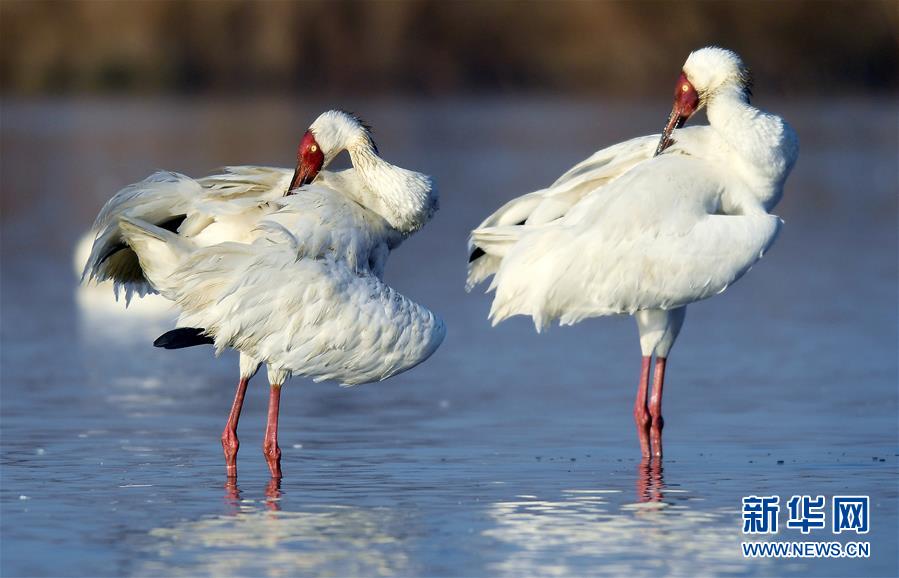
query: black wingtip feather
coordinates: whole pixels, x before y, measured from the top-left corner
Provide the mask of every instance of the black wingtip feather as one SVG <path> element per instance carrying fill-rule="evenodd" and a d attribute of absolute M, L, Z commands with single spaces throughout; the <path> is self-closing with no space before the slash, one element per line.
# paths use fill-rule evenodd
<path fill-rule="evenodd" d="M 470 255 L 468 262 L 471 263 L 478 259 L 486 254 L 484 250 L 479 247 L 475 247 L 475 248 Z M 526 225 L 527 219 L 526 219 L 514 224 L 518 226 Z"/>
<path fill-rule="evenodd" d="M 478 259 L 486 254 L 480 247 L 476 247 L 472 252 L 469 258 L 469 263 L 471 263 Z"/>
<path fill-rule="evenodd" d="M 178 230 L 183 222 L 186 220 L 187 214 L 183 214 L 179 215 L 176 215 L 156 225 L 161 228 L 169 231 L 174 233 L 178 233 Z"/>
<path fill-rule="evenodd" d="M 201 328 L 178 328 L 167 332 L 158 337 L 153 343 L 154 347 L 159 347 L 167 349 L 177 349 L 190 347 L 200 345 L 213 344 L 214 340 L 209 336 L 204 334 L 205 329 Z"/>
<path fill-rule="evenodd" d="M 186 218 L 186 214 L 181 215 L 176 215 L 156 225 L 173 233 L 177 233 L 180 226 Z M 118 252 L 129 248 L 127 244 L 123 242 L 118 242 L 110 247 L 102 256 L 98 261 L 96 267 L 102 266 L 105 262 Z"/>
<path fill-rule="evenodd" d="M 98 261 L 96 267 L 98 267 L 104 263 L 115 254 L 122 250 L 129 248 L 125 243 L 119 242 L 109 248 L 102 256 Z"/>

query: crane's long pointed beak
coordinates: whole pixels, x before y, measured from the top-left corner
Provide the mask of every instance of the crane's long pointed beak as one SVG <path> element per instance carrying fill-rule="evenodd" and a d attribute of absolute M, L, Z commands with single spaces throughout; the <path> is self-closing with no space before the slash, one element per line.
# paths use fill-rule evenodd
<path fill-rule="evenodd" d="M 654 156 L 659 155 L 673 143 L 672 135 L 674 130 L 683 126 L 689 115 L 684 115 L 676 103 L 675 103 L 662 134 Z"/>
<path fill-rule="evenodd" d="M 285 194 L 288 195 L 292 194 L 293 190 L 298 186 L 297 183 L 301 172 L 299 164 L 296 168 L 287 191 Z"/>
<path fill-rule="evenodd" d="M 287 193 L 287 195 L 291 194 L 298 188 L 311 183 L 314 179 L 317 173 L 308 169 L 302 164 L 298 164 L 291 180 Z"/>

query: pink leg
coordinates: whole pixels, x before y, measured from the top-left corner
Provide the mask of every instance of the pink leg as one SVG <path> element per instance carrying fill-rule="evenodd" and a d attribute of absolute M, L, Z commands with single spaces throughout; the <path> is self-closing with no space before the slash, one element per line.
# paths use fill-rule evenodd
<path fill-rule="evenodd" d="M 642 453 L 644 457 L 650 457 L 650 439 L 649 435 L 650 425 L 650 416 L 648 410 L 646 401 L 649 378 L 651 356 L 643 356 L 642 361 L 640 379 L 633 413 L 636 425 Z"/>
<path fill-rule="evenodd" d="M 653 448 L 653 455 L 660 457 L 663 455 L 662 446 L 662 430 L 664 425 L 664 421 L 662 415 L 662 397 L 666 364 L 666 358 L 662 357 L 657 357 L 654 373 L 654 381 L 652 394 L 649 409 L 651 417 L 651 431 L 650 435 Z"/>
<path fill-rule="evenodd" d="M 239 447 L 239 441 L 237 435 L 237 427 L 249 379 L 250 378 L 241 378 L 238 384 L 236 393 L 229 416 L 227 423 L 221 437 L 221 441 L 225 456 L 227 475 L 230 479 L 236 477 L 237 473 L 236 458 Z"/>
<path fill-rule="evenodd" d="M 264 454 L 273 478 L 282 478 L 280 465 L 281 451 L 278 445 L 277 439 L 278 435 L 278 422 L 281 385 L 276 385 L 272 384 L 270 391 L 270 396 L 268 414 L 268 418 L 263 446 Z"/>

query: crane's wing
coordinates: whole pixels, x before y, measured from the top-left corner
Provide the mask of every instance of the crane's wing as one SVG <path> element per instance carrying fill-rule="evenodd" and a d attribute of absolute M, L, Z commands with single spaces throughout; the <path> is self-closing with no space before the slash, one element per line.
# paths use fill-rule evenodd
<path fill-rule="evenodd" d="M 721 292 L 747 272 L 775 241 L 782 222 L 778 217 L 766 213 L 758 201 L 748 195 L 738 203 L 730 203 L 732 213 L 723 215 L 722 190 L 727 190 L 718 174 L 701 166 L 701 161 L 677 156 L 657 159 L 616 182 L 598 196 L 590 196 L 562 220 L 539 227 L 525 228 L 517 235 L 507 227 L 474 231 L 475 242 L 498 243 L 492 237 L 505 237 L 500 267 L 490 288 L 497 290 L 490 315 L 495 323 L 512 315 L 523 314 L 532 316 L 538 329 L 557 318 L 565 325 L 592 316 L 634 312 L 643 309 L 673 309 Z"/>
<path fill-rule="evenodd" d="M 263 166 L 246 165 L 244 166 L 228 166 L 221 169 L 222 172 L 198 179 L 199 184 L 210 192 L 211 197 L 232 199 L 239 198 L 247 198 L 271 200 L 281 197 L 287 194 L 293 172 L 289 169 Z"/>
<path fill-rule="evenodd" d="M 178 325 L 204 328 L 215 340 L 216 348 L 233 347 L 258 359 L 264 359 L 275 369 L 320 380 L 335 380 L 345 384 L 356 384 L 381 380 L 411 368 L 429 357 L 442 342 L 445 332 L 444 323 L 429 310 L 401 295 L 372 274 L 358 274 L 343 261 L 309 256 L 303 249 L 303 242 L 284 230 L 277 243 L 261 238 L 252 244 L 227 243 L 199 249 L 187 258 L 175 274 L 179 291 L 177 301 L 183 311 Z"/>
<path fill-rule="evenodd" d="M 107 202 L 101 210 L 92 228 L 94 243 L 84 266 L 82 280 L 113 280 L 116 296 L 123 287 L 128 301 L 135 292 L 141 296 L 154 291 L 140 267 L 137 257 L 124 241 L 118 224 L 121 218 L 136 219 L 194 239 L 201 244 L 210 244 L 227 240 L 250 240 L 242 238 L 268 209 L 265 202 L 284 196 L 289 185 L 291 173 L 288 169 L 254 166 L 238 166 L 224 168 L 221 173 L 200 179 L 194 179 L 175 172 L 160 171 L 139 182 L 122 189 Z"/>
<path fill-rule="evenodd" d="M 179 173 L 160 171 L 139 182 L 122 189 L 107 202 L 99 213 L 91 230 L 94 236 L 93 244 L 82 273 L 82 281 L 98 281 L 113 280 L 117 297 L 121 288 L 125 289 L 126 299 L 130 300 L 133 293 L 143 296 L 154 291 L 142 271 L 136 254 L 127 247 L 119 229 L 119 220 L 124 216 L 131 216 L 171 231 L 177 230 L 190 211 L 194 198 L 202 194 L 202 188 L 197 181 Z"/>
<path fill-rule="evenodd" d="M 477 229 L 481 230 L 498 227 L 540 226 L 563 216 L 587 194 L 594 191 L 624 174 L 637 164 L 652 157 L 659 138 L 656 134 L 634 139 L 600 150 L 565 173 L 547 188 L 524 195 L 508 202 L 484 220 Z M 472 235 L 469 240 L 470 254 L 466 289 L 469 290 L 495 273 L 500 265 L 501 258 L 490 244 L 480 245 Z"/>
<path fill-rule="evenodd" d="M 604 188 L 643 163 L 653 158 L 660 135 L 649 135 L 636 138 L 602 149 L 570 169 L 547 188 L 521 196 L 508 202 L 482 222 L 476 230 L 483 231 L 489 228 L 503 229 L 509 227 L 540 227 L 564 216 L 586 197 L 601 194 Z M 484 241 L 480 245 L 473 234 L 469 239 L 470 255 L 466 287 L 468 291 L 494 274 L 500 266 L 501 257 L 508 245 L 508 235 L 517 236 L 521 232 L 505 229 L 499 237 L 492 237 L 500 242 L 494 245 L 480 237 Z M 708 126 L 681 128 L 676 133 L 676 142 L 666 151 L 666 155 L 689 155 L 692 149 L 705 143 L 710 136 Z"/>

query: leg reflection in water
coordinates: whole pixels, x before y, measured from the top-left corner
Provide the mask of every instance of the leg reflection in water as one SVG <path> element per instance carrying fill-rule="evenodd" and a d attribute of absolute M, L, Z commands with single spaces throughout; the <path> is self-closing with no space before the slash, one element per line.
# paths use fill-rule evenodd
<path fill-rule="evenodd" d="M 280 489 L 281 485 L 281 478 L 271 478 L 266 487 L 265 493 L 266 499 L 266 506 L 269 510 L 276 511 L 281 511 L 280 500 L 282 494 Z"/>
<path fill-rule="evenodd" d="M 241 491 L 237 484 L 237 477 L 228 477 L 224 486 L 225 490 L 224 499 L 231 511 L 231 515 L 235 515 L 239 513 L 240 509 Z"/>
<path fill-rule="evenodd" d="M 225 491 L 224 496 L 224 500 L 231 510 L 231 515 L 236 515 L 241 513 L 241 490 L 237 484 L 237 477 L 229 477 L 224 486 Z M 267 509 L 274 511 L 281 511 L 280 500 L 282 495 L 281 488 L 281 479 L 272 477 L 266 486 L 264 494 L 266 498 L 264 502 Z"/>
<path fill-rule="evenodd" d="M 654 458 L 644 457 L 638 465 L 636 483 L 637 497 L 639 502 L 659 502 L 663 501 L 665 488 L 663 476 L 663 464 L 661 458 Z"/>

